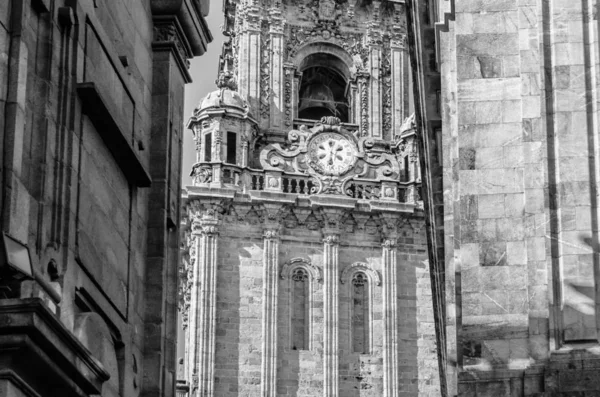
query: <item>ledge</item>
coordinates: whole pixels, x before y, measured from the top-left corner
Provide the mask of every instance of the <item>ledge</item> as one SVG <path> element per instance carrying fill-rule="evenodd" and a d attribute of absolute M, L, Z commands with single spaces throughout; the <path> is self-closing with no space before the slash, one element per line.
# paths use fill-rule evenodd
<path fill-rule="evenodd" d="M 149 187 L 151 183 L 150 175 L 143 165 L 138 156 L 106 105 L 106 101 L 102 97 L 100 93 L 93 82 L 86 82 L 77 84 L 77 92 L 83 104 L 83 113 L 88 116 L 98 131 L 100 135 L 126 177 L 132 184 L 138 187 Z"/>
<path fill-rule="evenodd" d="M 43 395 L 49 390 L 60 390 L 63 396 L 87 396 L 91 394 L 101 394 L 102 384 L 111 377 L 101 364 L 58 319 L 44 305 L 40 299 L 32 298 L 30 299 L 8 299 L 0 300 L 0 372 L 11 371 L 30 388 Z"/>

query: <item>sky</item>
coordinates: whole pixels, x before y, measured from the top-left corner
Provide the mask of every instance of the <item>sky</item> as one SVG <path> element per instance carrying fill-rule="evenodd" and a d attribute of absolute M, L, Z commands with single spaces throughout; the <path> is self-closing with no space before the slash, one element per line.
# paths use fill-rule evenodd
<path fill-rule="evenodd" d="M 217 77 L 218 63 L 222 45 L 226 37 L 221 33 L 221 27 L 224 19 L 222 11 L 222 0 L 211 0 L 209 16 L 206 19 L 210 30 L 213 36 L 213 41 L 208 44 L 208 50 L 201 56 L 192 59 L 189 71 L 192 77 L 192 83 L 185 86 L 184 115 L 184 123 L 186 124 L 193 111 L 199 104 L 202 99 L 210 92 L 216 89 L 215 81 Z M 195 161 L 195 150 L 191 130 L 184 127 L 183 159 L 182 186 L 191 185 L 191 177 L 189 176 L 191 168 Z"/>

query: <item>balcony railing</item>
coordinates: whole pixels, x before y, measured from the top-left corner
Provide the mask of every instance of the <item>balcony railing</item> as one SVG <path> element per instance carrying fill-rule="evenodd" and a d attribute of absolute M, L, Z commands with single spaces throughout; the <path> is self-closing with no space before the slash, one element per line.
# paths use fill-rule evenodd
<path fill-rule="evenodd" d="M 252 169 L 231 164 L 215 163 L 196 163 L 193 168 L 192 176 L 194 185 L 208 187 L 231 188 L 243 191 L 267 191 L 301 195 L 317 194 L 321 188 L 321 183 L 310 175 L 284 172 Z M 420 192 L 421 181 L 411 181 L 405 182 L 385 180 L 363 179 L 356 178 L 345 181 L 338 194 L 360 200 L 380 200 L 419 205 L 421 201 Z"/>

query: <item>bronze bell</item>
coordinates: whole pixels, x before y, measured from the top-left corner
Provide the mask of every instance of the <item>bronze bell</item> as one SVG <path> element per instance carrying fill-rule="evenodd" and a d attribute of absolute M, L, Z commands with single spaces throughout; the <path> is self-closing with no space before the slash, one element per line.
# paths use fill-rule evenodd
<path fill-rule="evenodd" d="M 321 83 L 312 83 L 305 88 L 302 93 L 298 111 L 301 118 L 314 118 L 319 119 L 325 116 L 336 116 L 338 112 L 337 112 L 333 93 L 329 87 Z"/>

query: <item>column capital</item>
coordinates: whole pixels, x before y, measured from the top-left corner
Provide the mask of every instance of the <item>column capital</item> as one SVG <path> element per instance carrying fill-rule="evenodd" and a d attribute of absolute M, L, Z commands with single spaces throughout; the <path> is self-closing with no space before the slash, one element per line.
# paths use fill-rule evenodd
<path fill-rule="evenodd" d="M 192 233 L 196 235 L 204 235 L 213 236 L 219 233 L 218 227 L 220 222 L 216 219 L 210 219 L 202 218 L 200 219 L 195 219 L 192 223 Z"/>
<path fill-rule="evenodd" d="M 279 228 L 267 228 L 263 229 L 263 238 L 266 240 L 278 240 L 280 239 L 280 235 Z"/>
<path fill-rule="evenodd" d="M 340 234 L 338 229 L 324 229 L 323 232 L 324 236 L 322 240 L 324 244 L 329 245 L 335 246 L 339 245 L 339 239 L 340 241 L 339 234 Z"/>
<path fill-rule="evenodd" d="M 396 249 L 397 245 L 397 237 L 395 236 L 387 236 L 382 239 L 381 247 L 385 249 L 392 250 Z"/>

